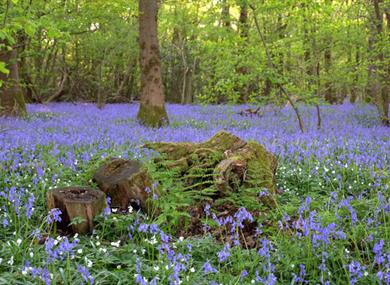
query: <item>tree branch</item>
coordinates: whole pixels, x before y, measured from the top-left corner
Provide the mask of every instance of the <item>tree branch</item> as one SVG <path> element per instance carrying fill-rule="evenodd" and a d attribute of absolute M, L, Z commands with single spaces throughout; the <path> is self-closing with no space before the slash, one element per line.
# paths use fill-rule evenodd
<path fill-rule="evenodd" d="M 272 60 L 269 49 L 266 42 L 262 32 L 261 31 L 259 23 L 255 13 L 256 11 L 255 7 L 251 4 L 249 6 L 252 10 L 256 28 L 262 43 L 265 50 L 266 55 L 268 64 L 273 70 L 277 71 L 277 70 Z M 280 82 L 275 83 L 280 89 L 282 93 L 283 94 L 284 94 L 287 100 L 290 104 L 296 114 L 301 132 L 305 132 L 305 127 L 298 108 L 297 107 L 294 101 L 289 93 Z"/>

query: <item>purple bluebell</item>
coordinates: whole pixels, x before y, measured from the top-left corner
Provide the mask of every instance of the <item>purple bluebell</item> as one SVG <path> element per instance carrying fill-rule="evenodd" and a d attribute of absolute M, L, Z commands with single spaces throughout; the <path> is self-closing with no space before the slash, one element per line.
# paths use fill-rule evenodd
<path fill-rule="evenodd" d="M 47 217 L 47 223 L 50 224 L 54 223 L 55 222 L 60 222 L 62 221 L 61 214 L 62 214 L 61 210 L 57 208 L 54 208 L 49 211 L 49 215 Z"/>
<path fill-rule="evenodd" d="M 86 283 L 92 285 L 94 284 L 94 279 L 92 275 L 90 273 L 86 267 L 79 265 L 77 267 L 77 271 L 79 272 Z"/>
<path fill-rule="evenodd" d="M 204 273 L 206 274 L 213 273 L 219 272 L 208 262 L 210 261 L 206 261 L 203 266 L 202 268 Z"/>
<path fill-rule="evenodd" d="M 226 244 L 222 250 L 217 253 L 218 258 L 219 262 L 224 262 L 229 258 L 230 254 L 230 248 L 229 244 Z"/>

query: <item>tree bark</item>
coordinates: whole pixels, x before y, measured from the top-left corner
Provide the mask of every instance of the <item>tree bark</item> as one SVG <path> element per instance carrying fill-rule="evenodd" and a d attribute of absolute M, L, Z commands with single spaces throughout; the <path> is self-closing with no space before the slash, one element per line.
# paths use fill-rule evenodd
<path fill-rule="evenodd" d="M 370 11 L 370 22 L 369 50 L 370 60 L 369 58 L 368 75 L 368 84 L 367 89 L 369 97 L 374 100 L 374 102 L 378 109 L 381 119 L 382 125 L 390 127 L 389 110 L 389 93 L 388 95 L 389 68 L 386 64 L 386 60 L 383 49 L 380 42 L 382 37 L 388 37 L 384 28 L 384 15 L 389 20 L 386 8 L 382 8 L 383 1 L 379 0 L 368 0 L 368 7 Z"/>
<path fill-rule="evenodd" d="M 333 104 L 337 102 L 337 98 L 335 97 L 335 93 L 332 85 L 333 85 L 330 78 L 330 74 L 332 62 L 332 53 L 330 45 L 331 45 L 331 40 L 328 40 L 328 45 L 325 50 L 324 53 L 324 66 L 326 74 L 325 91 L 325 100 L 331 104 Z"/>
<path fill-rule="evenodd" d="M 222 4 L 221 19 L 222 26 L 226 28 L 231 28 L 230 11 L 230 6 L 228 2 L 227 4 L 227 0 L 222 0 Z"/>
<path fill-rule="evenodd" d="M 337 98 L 333 85 L 331 71 L 332 66 L 333 62 L 332 53 L 333 40 L 331 35 L 327 35 L 325 40 L 324 61 L 324 66 L 325 72 L 326 74 L 324 88 L 325 86 L 324 95 L 325 99 L 328 103 L 332 104 L 337 103 Z M 331 6 L 333 0 L 326 0 L 324 4 Z"/>
<path fill-rule="evenodd" d="M 359 79 L 359 74 L 360 56 L 360 48 L 358 47 L 356 47 L 355 61 L 354 70 L 354 76 L 353 85 L 351 88 L 351 90 L 350 103 L 354 104 L 356 101 L 358 96 L 358 92 L 359 88 L 357 86 Z"/>
<path fill-rule="evenodd" d="M 165 100 L 163 84 L 161 74 L 161 67 L 159 47 L 157 33 L 157 21 L 158 7 L 157 0 L 139 0 L 139 33 L 140 55 L 141 77 L 141 102 L 137 117 L 141 124 L 151 127 L 159 127 L 169 122 L 165 107 Z"/>
<path fill-rule="evenodd" d="M 0 73 L 0 81 L 2 81 L 2 85 L 0 88 L 0 116 L 18 116 L 26 114 L 26 108 L 24 98 L 19 82 L 19 72 L 17 60 L 17 49 L 13 46 L 8 48 L 8 44 L 4 41 L 0 41 L 0 62 L 4 62 L 9 72 L 8 74 Z"/>
<path fill-rule="evenodd" d="M 240 4 L 239 28 L 239 33 L 242 40 L 243 41 L 241 50 L 246 48 L 248 43 L 249 28 L 248 19 L 248 6 L 246 0 L 242 0 Z M 241 87 L 239 91 L 240 95 L 239 100 L 240 103 L 245 103 L 248 101 L 249 91 L 249 86 L 248 82 L 244 82 L 246 83 Z M 242 67 L 238 68 L 237 73 L 241 74 L 244 78 L 248 73 L 249 71 L 247 66 L 240 66 Z"/>
<path fill-rule="evenodd" d="M 101 191 L 86 187 L 82 187 L 74 186 L 76 187 L 55 188 L 47 192 L 47 202 L 49 210 L 56 208 L 61 210 L 61 221 L 57 223 L 57 226 L 65 232 L 69 232 L 70 228 L 75 233 L 85 234 L 91 232 L 95 226 L 93 221 L 96 216 L 102 212 L 106 205 L 105 194 Z M 78 218 L 80 222 L 76 222 Z"/>
<path fill-rule="evenodd" d="M 183 47 L 182 43 L 182 39 L 181 32 L 178 26 L 175 26 L 173 30 L 172 37 L 172 52 L 171 59 L 169 63 L 170 67 L 169 77 L 170 77 L 168 81 L 167 100 L 169 102 L 179 103 L 180 101 L 182 91 L 181 90 L 182 86 L 183 76 L 181 60 L 182 56 L 180 55 L 182 47 Z"/>

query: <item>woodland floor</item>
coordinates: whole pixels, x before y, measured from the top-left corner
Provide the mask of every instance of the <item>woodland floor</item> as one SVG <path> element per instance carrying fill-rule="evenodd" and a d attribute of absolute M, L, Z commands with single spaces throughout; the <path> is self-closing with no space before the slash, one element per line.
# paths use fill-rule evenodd
<path fill-rule="evenodd" d="M 28 105 L 28 118 L 18 119 L 0 118 L 0 284 L 79 284 L 83 282 L 93 284 L 332 284 L 390 284 L 389 171 L 390 131 L 380 125 L 375 107 L 368 105 L 352 105 L 322 106 L 322 129 L 317 129 L 315 107 L 301 107 L 307 132 L 302 134 L 291 109 L 264 106 L 263 116 L 242 116 L 237 113 L 247 106 L 195 106 L 167 105 L 171 125 L 158 129 L 150 129 L 140 126 L 136 120 L 138 105 L 120 104 L 107 105 L 102 111 L 91 104 L 60 104 Z M 246 211 L 246 201 L 236 213 L 204 205 L 205 218 L 199 221 L 199 226 L 219 229 L 219 236 L 194 234 L 181 238 L 177 234 L 187 226 L 181 222 L 183 214 L 176 206 L 191 205 L 193 199 L 183 192 L 169 173 L 152 172 L 159 188 L 169 194 L 158 201 L 167 214 L 153 221 L 139 212 L 119 213 L 114 209 L 99 217 L 96 229 L 91 236 L 58 236 L 52 222 L 56 215 L 46 211 L 45 193 L 50 188 L 72 185 L 94 186 L 90 179 L 103 159 L 112 156 L 141 160 L 147 165 L 154 154 L 140 147 L 146 141 L 203 142 L 222 129 L 229 131 L 245 140 L 254 140 L 262 144 L 278 158 L 277 180 L 279 192 L 277 208 L 263 208 L 262 214 L 254 217 Z M 251 238 L 256 239 L 259 245 L 248 249 L 241 225 L 249 222 L 256 225 Z M 226 236 L 239 237 L 236 243 L 227 242 Z"/>

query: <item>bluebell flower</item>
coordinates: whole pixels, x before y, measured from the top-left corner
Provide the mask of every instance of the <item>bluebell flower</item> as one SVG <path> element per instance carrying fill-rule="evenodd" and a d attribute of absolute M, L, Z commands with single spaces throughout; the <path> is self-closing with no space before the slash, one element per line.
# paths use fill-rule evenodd
<path fill-rule="evenodd" d="M 246 276 L 247 278 L 248 274 L 247 269 L 246 271 L 245 269 L 241 271 L 240 278 L 241 282 Z"/>
<path fill-rule="evenodd" d="M 94 283 L 94 279 L 86 267 L 79 265 L 77 266 L 77 270 L 81 275 L 87 284 L 93 285 Z"/>
<path fill-rule="evenodd" d="M 365 269 L 364 265 L 363 268 L 360 263 L 357 261 L 353 261 L 348 265 L 348 269 L 350 276 L 350 285 L 354 285 L 363 275 L 363 272 Z"/>
<path fill-rule="evenodd" d="M 25 207 L 26 215 L 29 219 L 32 216 L 35 199 L 35 196 L 32 194 L 31 194 L 28 199 L 28 201 Z"/>
<path fill-rule="evenodd" d="M 253 217 L 246 209 L 242 207 L 234 214 L 234 218 L 235 217 L 237 222 L 237 226 L 240 228 L 243 228 L 243 224 L 241 224 L 245 221 L 253 222 Z"/>
<path fill-rule="evenodd" d="M 219 272 L 208 262 L 210 261 L 206 261 L 203 266 L 202 268 L 204 273 L 206 274 L 213 273 Z"/>
<path fill-rule="evenodd" d="M 227 243 L 223 248 L 224 249 L 217 253 L 217 254 L 219 261 L 220 262 L 224 262 L 229 258 L 230 254 L 230 247 Z"/>
<path fill-rule="evenodd" d="M 211 208 L 210 204 L 207 203 L 204 208 L 204 212 L 206 215 L 207 216 L 211 215 L 210 214 L 210 206 Z"/>
<path fill-rule="evenodd" d="M 376 264 L 380 265 L 385 261 L 385 257 L 382 254 L 382 252 L 384 244 L 384 240 L 382 238 L 379 242 L 374 245 L 373 250 L 375 261 Z"/>
<path fill-rule="evenodd" d="M 48 224 L 52 224 L 54 222 L 60 222 L 62 221 L 61 214 L 62 214 L 61 210 L 57 208 L 54 208 L 49 211 L 49 215 L 47 217 L 47 222 Z"/>
<path fill-rule="evenodd" d="M 2 224 L 4 228 L 8 227 L 9 226 L 9 222 L 7 218 L 4 217 L 2 221 Z"/>
<path fill-rule="evenodd" d="M 106 199 L 106 206 L 103 210 L 102 214 L 105 219 L 107 219 L 110 214 L 111 216 L 111 197 L 107 196 Z"/>
<path fill-rule="evenodd" d="M 149 225 L 144 223 L 143 223 L 139 225 L 138 230 L 140 232 L 147 233 L 149 228 Z"/>
<path fill-rule="evenodd" d="M 45 285 L 51 285 L 51 279 L 50 274 L 48 270 L 49 269 L 43 268 L 37 268 L 31 267 L 30 270 L 33 278 L 39 277 L 39 278 L 45 282 Z"/>

